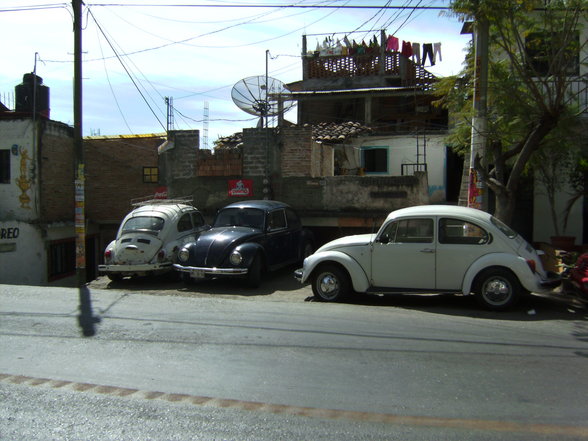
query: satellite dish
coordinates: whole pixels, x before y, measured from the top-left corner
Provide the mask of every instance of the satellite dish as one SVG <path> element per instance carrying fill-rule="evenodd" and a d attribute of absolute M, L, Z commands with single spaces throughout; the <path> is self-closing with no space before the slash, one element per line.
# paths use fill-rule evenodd
<path fill-rule="evenodd" d="M 262 76 L 253 76 L 242 79 L 233 86 L 231 93 L 232 100 L 240 109 L 249 114 L 257 116 L 261 118 L 278 115 L 280 112 L 284 112 L 289 109 L 294 105 L 294 101 L 290 100 L 283 100 L 280 107 L 280 95 L 287 94 L 290 92 L 282 82 L 274 78 Z"/>

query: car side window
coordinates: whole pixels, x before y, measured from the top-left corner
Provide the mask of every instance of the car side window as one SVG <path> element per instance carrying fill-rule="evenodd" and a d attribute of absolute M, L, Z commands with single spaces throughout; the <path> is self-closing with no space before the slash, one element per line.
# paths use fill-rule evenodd
<path fill-rule="evenodd" d="M 201 227 L 201 226 L 205 225 L 205 222 L 203 217 L 201 213 L 197 212 L 193 212 L 191 215 L 192 217 L 192 221 L 195 228 Z"/>
<path fill-rule="evenodd" d="M 397 231 L 395 242 L 402 243 L 433 243 L 433 219 L 419 218 L 413 219 L 404 219 L 399 221 Z"/>
<path fill-rule="evenodd" d="M 395 241 L 396 233 L 398 225 L 398 222 L 392 222 L 387 225 L 378 239 L 380 242 L 385 243 L 390 243 Z"/>
<path fill-rule="evenodd" d="M 390 223 L 383 232 L 380 237 L 380 241 L 387 243 L 433 243 L 433 219 L 419 218 L 414 219 L 403 219 Z"/>
<path fill-rule="evenodd" d="M 192 230 L 193 227 L 190 213 L 184 213 L 178 222 L 177 226 L 178 232 L 182 232 Z"/>
<path fill-rule="evenodd" d="M 444 244 L 480 245 L 489 243 L 490 239 L 490 235 L 482 228 L 472 223 L 458 219 L 442 218 L 439 222 L 439 242 Z"/>
<path fill-rule="evenodd" d="M 268 230 L 273 231 L 286 228 L 286 221 L 285 214 L 284 210 L 276 210 L 268 214 Z"/>

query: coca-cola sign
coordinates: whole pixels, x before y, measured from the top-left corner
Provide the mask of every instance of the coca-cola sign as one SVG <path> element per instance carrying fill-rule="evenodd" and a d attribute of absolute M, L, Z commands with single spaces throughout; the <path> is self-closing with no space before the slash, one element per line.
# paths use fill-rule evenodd
<path fill-rule="evenodd" d="M 159 187 L 155 189 L 154 198 L 155 199 L 168 199 L 168 191 L 167 187 L 163 186 L 164 187 Z"/>

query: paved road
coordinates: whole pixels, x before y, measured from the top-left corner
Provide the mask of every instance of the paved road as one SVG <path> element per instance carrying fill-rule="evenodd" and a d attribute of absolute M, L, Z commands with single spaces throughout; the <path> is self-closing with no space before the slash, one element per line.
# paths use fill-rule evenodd
<path fill-rule="evenodd" d="M 235 283 L 206 284 L 188 289 L 179 284 L 160 286 L 154 281 L 141 281 L 115 286 L 99 281 L 80 293 L 77 289 L 0 286 L 0 397 L 6 409 L 0 416 L 0 439 L 48 439 L 47 431 L 64 435 L 53 439 L 538 439 L 588 439 L 587 414 L 588 323 L 585 310 L 556 299 L 532 298 L 510 313 L 495 314 L 482 311 L 468 298 L 452 296 L 370 297 L 354 304 L 328 304 L 304 301 L 311 295 L 307 287 L 301 289 L 283 273 L 258 290 L 245 292 Z M 82 338 L 77 323 L 79 298 L 87 298 L 92 314 L 99 319 L 94 338 Z M 40 430 L 39 437 L 24 430 L 29 422 Z M 151 437 L 144 436 L 148 428 L 155 430 Z M 83 432 L 75 416 L 82 419 Z"/>

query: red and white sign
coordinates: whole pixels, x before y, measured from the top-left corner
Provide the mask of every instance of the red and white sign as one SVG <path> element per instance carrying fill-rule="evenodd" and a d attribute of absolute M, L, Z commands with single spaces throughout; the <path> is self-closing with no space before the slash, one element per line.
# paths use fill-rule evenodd
<path fill-rule="evenodd" d="M 155 189 L 154 198 L 155 199 L 168 199 L 168 191 L 167 187 L 163 186 Z"/>
<path fill-rule="evenodd" d="M 251 197 L 253 194 L 253 181 L 245 179 L 241 179 L 237 180 L 228 180 L 228 197 Z"/>

